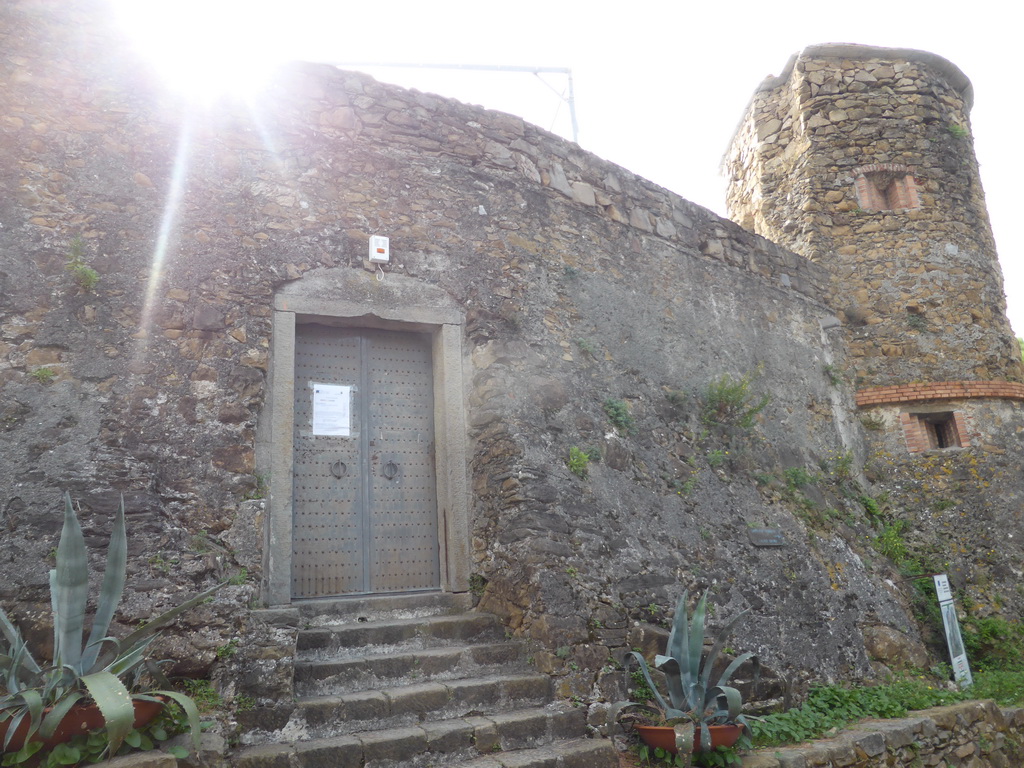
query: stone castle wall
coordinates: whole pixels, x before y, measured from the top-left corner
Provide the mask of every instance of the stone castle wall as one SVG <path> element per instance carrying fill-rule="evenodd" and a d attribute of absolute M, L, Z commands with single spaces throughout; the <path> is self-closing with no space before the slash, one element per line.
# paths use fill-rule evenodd
<path fill-rule="evenodd" d="M 1020 539 L 1020 513 L 1024 499 L 1020 473 L 1024 462 L 1024 404 L 1018 399 L 979 397 L 962 398 L 954 395 L 935 400 L 864 406 L 861 413 L 868 455 L 866 471 L 892 522 L 905 528 L 901 538 L 909 557 L 923 573 L 946 572 L 975 616 L 1016 620 L 1022 609 L 1014 571 L 1024 552 Z M 915 445 L 914 421 L 933 413 L 953 413 L 963 428 L 964 447 L 938 450 Z"/>
<path fill-rule="evenodd" d="M 826 45 L 808 48 L 791 61 L 781 76 L 767 79 L 755 94 L 724 163 L 730 178 L 729 215 L 747 227 L 827 267 L 834 274 L 833 301 L 849 327 L 851 363 L 859 388 L 915 382 L 1022 378 L 1019 350 L 1006 319 L 1002 283 L 970 134 L 971 85 L 961 71 L 940 57 L 919 51 Z"/>
<path fill-rule="evenodd" d="M 851 351 L 846 372 L 857 389 L 856 401 L 865 430 L 866 476 L 874 485 L 886 526 L 900 531 L 903 565 L 916 573 L 947 572 L 980 616 L 1019 616 L 1011 563 L 1019 561 L 1020 474 L 1024 428 L 1019 350 L 1005 319 L 1001 279 L 970 138 L 971 85 L 950 62 L 925 52 L 855 46 L 816 45 L 793 57 L 780 77 L 767 79 L 756 92 L 723 164 L 731 176 L 729 203 L 731 216 L 753 230 L 791 247 L 833 272 L 832 301 L 843 320 Z M 957 440 L 940 447 L 937 430 L 955 432 Z"/>
<path fill-rule="evenodd" d="M 248 610 L 267 601 L 265 564 L 272 554 L 266 519 L 282 489 L 263 486 L 277 448 L 266 425 L 275 372 L 275 305 L 313 291 L 373 309 L 421 301 L 455 309 L 461 350 L 466 469 L 469 479 L 469 580 L 484 607 L 504 617 L 512 633 L 538 641 L 537 666 L 557 676 L 563 695 L 610 696 L 620 682 L 607 660 L 650 640 L 648 623 L 664 623 L 681 591 L 710 589 L 720 617 L 752 609 L 734 644 L 796 680 L 865 676 L 885 665 L 927 661 L 896 568 L 871 548 L 877 532 L 858 500 L 862 465 L 881 483 L 917 476 L 889 432 L 866 430 L 857 417 L 847 339 L 828 300 L 829 271 L 521 120 L 322 66 L 292 66 L 258 104 L 194 111 L 162 92 L 93 5 L 20 0 L 0 7 L 0 188 L 0 276 L 0 522 L 9 545 L 0 556 L 0 600 L 33 631 L 43 631 L 49 550 L 56 544 L 61 490 L 80 500 L 89 545 L 100 548 L 119 494 L 124 493 L 129 522 L 131 594 L 117 620 L 131 625 L 204 583 L 233 574 L 237 580 L 169 639 L 162 655 L 189 660 L 182 672 L 205 675 L 226 643 L 239 640 L 228 677 L 265 704 L 288 692 L 287 629 L 253 629 Z M 724 375 L 749 381 L 751 398 L 770 397 L 750 427 L 708 423 L 705 391 Z M 1020 467 L 1012 451 L 991 462 L 980 443 L 955 457 L 978 490 Z M 985 568 L 998 585 L 1012 580 L 1013 541 L 1003 541 Z M 379 268 L 366 264 L 367 240 L 376 233 L 391 237 L 392 263 Z M 1012 500 L 988 495 L 994 506 L 972 523 L 985 532 L 1012 514 Z M 596 456 L 582 478 L 565 464 L 573 446 Z M 945 540 L 962 545 L 977 533 L 954 514 Z M 758 527 L 781 533 L 781 547 L 758 546 L 750 534 Z M 604 407 L 620 401 L 633 423 L 615 428 Z M 991 445 L 1006 445 L 1018 423 L 1010 414 Z M 75 269 L 78 261 L 98 274 L 94 286 Z"/>
<path fill-rule="evenodd" d="M 871 536 L 859 506 L 825 483 L 797 508 L 781 480 L 786 467 L 816 472 L 833 460 L 863 458 L 852 393 L 827 375 L 847 354 L 835 317 L 822 302 L 828 273 L 799 257 L 521 120 L 319 66 L 292 67 L 261 104 L 192 113 L 162 93 L 87 5 L 61 7 L 29 1 L 4 4 L 0 26 L 0 182 L 13 193 L 0 197 L 0 422 L 3 426 L 0 522 L 7 536 L 0 599 L 26 622 L 45 612 L 47 555 L 57 536 L 60 491 L 79 499 L 89 541 L 99 546 L 118 495 L 124 493 L 129 520 L 131 596 L 118 619 L 131 624 L 200 583 L 247 568 L 245 584 L 228 588 L 172 642 L 193 673 L 202 673 L 231 636 L 241 639 L 233 664 L 247 659 L 247 606 L 258 604 L 267 537 L 259 506 L 243 499 L 258 494 L 273 445 L 263 443 L 275 295 L 325 277 L 363 297 L 399 291 L 442 297 L 462 313 L 471 522 L 471 569 L 483 606 L 504 616 L 513 632 L 542 642 L 538 663 L 563 678 L 563 693 L 590 694 L 609 657 L 636 643 L 637 622 L 665 619 L 679 593 L 710 586 L 723 616 L 750 607 L 754 615 L 735 644 L 759 650 L 767 664 L 796 676 L 865 674 L 871 669 L 867 638 L 889 626 L 914 650 L 917 634 L 884 562 L 866 566 L 858 551 Z M 724 374 L 750 377 L 752 394 L 771 396 L 752 428 L 710 427 L 701 419 L 704 389 Z M 363 263 L 370 234 L 389 234 L 394 261 L 379 271 Z M 829 531 L 794 509 L 847 509 L 852 527 Z M 600 454 L 585 479 L 571 473 L 565 463 L 573 445 Z M 635 424 L 616 431 L 602 406 L 609 398 L 623 402 Z M 762 525 L 782 532 L 784 547 L 756 547 L 747 532 Z M 72 270 L 78 257 L 99 274 L 90 288 Z"/>

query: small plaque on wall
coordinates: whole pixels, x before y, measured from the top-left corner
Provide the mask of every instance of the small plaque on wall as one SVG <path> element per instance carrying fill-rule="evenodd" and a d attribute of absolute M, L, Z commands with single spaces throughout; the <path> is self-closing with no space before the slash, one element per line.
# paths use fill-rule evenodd
<path fill-rule="evenodd" d="M 785 538 L 781 530 L 769 528 L 749 528 L 749 533 L 750 541 L 754 546 L 763 547 L 780 547 L 786 544 Z"/>

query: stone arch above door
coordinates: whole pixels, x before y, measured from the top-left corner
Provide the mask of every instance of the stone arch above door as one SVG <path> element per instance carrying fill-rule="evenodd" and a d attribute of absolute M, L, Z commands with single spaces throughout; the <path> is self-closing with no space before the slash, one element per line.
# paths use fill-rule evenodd
<path fill-rule="evenodd" d="M 469 497 L 468 456 L 463 365 L 464 314 L 448 295 L 434 286 L 406 277 L 388 274 L 380 281 L 371 273 L 345 269 L 324 269 L 311 272 L 279 289 L 274 296 L 270 399 L 265 408 L 267 428 L 261 430 L 260 463 L 270 468 L 270 491 L 268 495 L 265 600 L 269 606 L 287 605 L 292 601 L 293 445 L 296 327 L 307 323 L 369 330 L 405 332 L 427 336 L 430 340 L 433 364 L 433 405 L 440 572 L 440 588 L 444 591 L 466 591 L 469 583 Z"/>

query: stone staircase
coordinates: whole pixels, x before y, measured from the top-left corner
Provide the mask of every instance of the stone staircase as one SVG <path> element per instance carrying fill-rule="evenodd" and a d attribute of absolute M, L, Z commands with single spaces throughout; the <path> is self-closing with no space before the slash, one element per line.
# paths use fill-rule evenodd
<path fill-rule="evenodd" d="M 294 671 L 295 703 L 284 716 L 251 729 L 244 735 L 248 746 L 232 755 L 231 764 L 245 768 L 368 768 L 451 766 L 476 768 L 618 768 L 618 758 L 608 740 L 586 738 L 584 711 L 553 700 L 551 679 L 529 667 L 522 642 L 507 639 L 498 618 L 470 610 L 469 595 L 429 594 L 301 602 Z"/>

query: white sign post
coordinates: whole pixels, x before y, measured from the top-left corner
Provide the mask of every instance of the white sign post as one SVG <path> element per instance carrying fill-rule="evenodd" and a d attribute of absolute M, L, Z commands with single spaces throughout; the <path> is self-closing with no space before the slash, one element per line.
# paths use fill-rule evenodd
<path fill-rule="evenodd" d="M 933 577 L 940 608 L 942 615 L 947 642 L 955 679 L 961 688 L 966 688 L 972 685 L 973 681 L 965 648 L 962 639 L 948 578 L 944 573 Z"/>

